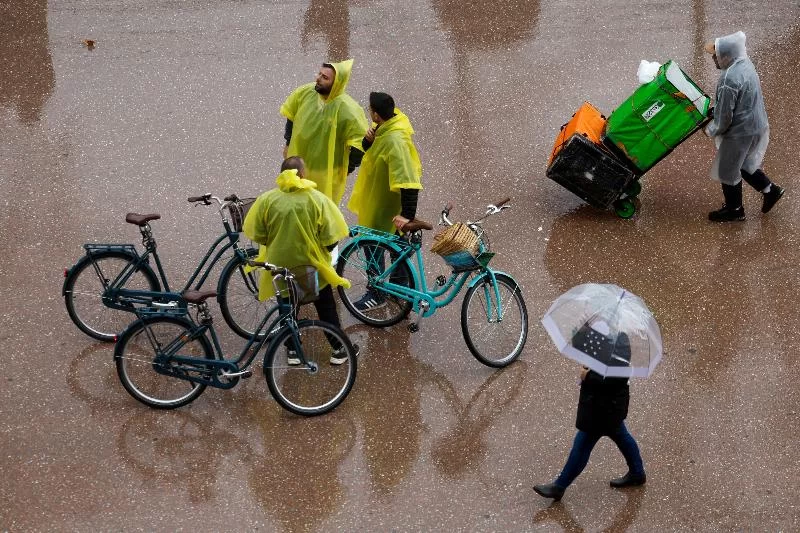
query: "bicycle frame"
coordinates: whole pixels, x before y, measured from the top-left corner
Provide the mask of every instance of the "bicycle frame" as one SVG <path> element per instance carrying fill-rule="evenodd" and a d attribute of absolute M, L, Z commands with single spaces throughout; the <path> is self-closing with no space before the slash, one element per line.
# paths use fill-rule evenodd
<path fill-rule="evenodd" d="M 496 309 L 487 308 L 487 319 L 491 320 L 495 310 L 498 322 L 503 318 L 502 303 L 494 271 L 487 267 L 471 270 L 461 271 L 453 270 L 439 289 L 429 290 L 427 282 L 423 256 L 421 252 L 421 233 L 411 234 L 406 238 L 354 225 L 351 229 L 351 235 L 355 236 L 351 244 L 355 246 L 361 241 L 384 243 L 398 254 L 380 275 L 373 279 L 374 286 L 385 293 L 412 303 L 412 310 L 424 318 L 432 316 L 437 310 L 452 303 L 470 277 L 476 275 L 469 285 L 472 286 L 488 275 L 493 287 L 495 298 L 491 299 L 486 288 L 486 302 L 496 302 Z M 411 288 L 391 281 L 391 275 L 403 261 L 408 265 L 416 288 Z M 411 260 L 411 255 L 416 255 L 415 262 Z"/>

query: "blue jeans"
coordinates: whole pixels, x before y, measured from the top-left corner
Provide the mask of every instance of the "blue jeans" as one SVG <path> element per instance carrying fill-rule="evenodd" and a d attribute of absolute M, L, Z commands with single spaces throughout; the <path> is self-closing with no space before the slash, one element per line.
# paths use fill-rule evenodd
<path fill-rule="evenodd" d="M 592 434 L 579 430 L 575 437 L 572 449 L 569 455 L 567 462 L 558 478 L 554 482 L 558 487 L 566 488 L 576 479 L 586 466 L 593 448 L 602 436 L 601 434 Z M 615 443 L 623 455 L 631 473 L 636 476 L 644 476 L 644 468 L 638 445 L 622 422 L 616 432 L 608 435 Z"/>

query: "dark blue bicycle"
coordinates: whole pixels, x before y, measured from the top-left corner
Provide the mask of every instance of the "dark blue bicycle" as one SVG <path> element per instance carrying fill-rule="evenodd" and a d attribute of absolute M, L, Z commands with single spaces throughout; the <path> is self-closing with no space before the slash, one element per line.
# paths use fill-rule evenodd
<path fill-rule="evenodd" d="M 103 341 L 114 341 L 116 337 L 130 322 L 131 304 L 118 298 L 120 288 L 170 293 L 171 289 L 157 252 L 157 245 L 149 222 L 160 219 L 160 215 L 129 213 L 125 222 L 136 225 L 141 232 L 144 251 L 141 255 L 134 244 L 84 244 L 85 254 L 75 265 L 65 270 L 62 293 L 69 316 L 79 329 L 91 337 Z M 234 254 L 222 268 L 216 288 L 220 310 L 225 321 L 235 333 L 244 338 L 251 336 L 265 307 L 274 305 L 274 301 L 258 302 L 258 276 L 247 269 L 247 260 L 257 254 L 257 248 L 240 243 L 241 224 L 252 199 L 242 201 L 234 194 L 222 200 L 210 194 L 187 198 L 190 203 L 203 206 L 218 205 L 225 232 L 216 239 L 181 291 L 201 289 L 207 281 L 212 269 L 230 249 Z M 169 305 L 177 305 L 173 299 Z"/>
<path fill-rule="evenodd" d="M 115 347 L 114 357 L 119 378 L 125 389 L 137 400 L 153 408 L 172 409 L 192 402 L 209 386 L 222 389 L 232 389 L 241 379 L 252 376 L 251 365 L 259 353 L 264 353 L 263 369 L 270 392 L 282 407 L 298 415 L 311 416 L 327 413 L 341 403 L 351 390 L 356 377 L 358 348 L 339 327 L 322 321 L 297 319 L 298 306 L 318 296 L 318 283 L 307 281 L 307 270 L 281 268 L 271 264 L 251 261 L 248 266 L 264 268 L 273 273 L 273 285 L 281 303 L 265 312 L 237 358 L 225 358 L 206 301 L 217 294 L 213 291 L 187 291 L 183 293 L 159 293 L 121 288 L 117 294 L 118 301 L 127 302 L 137 317 L 120 335 Z M 197 311 L 195 320 L 190 312 L 193 308 Z"/>

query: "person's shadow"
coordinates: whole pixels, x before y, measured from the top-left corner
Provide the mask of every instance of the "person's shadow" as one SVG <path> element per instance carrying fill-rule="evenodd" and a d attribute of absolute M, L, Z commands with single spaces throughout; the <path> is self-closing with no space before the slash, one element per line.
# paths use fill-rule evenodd
<path fill-rule="evenodd" d="M 327 50 L 326 61 L 340 61 L 349 58 L 350 31 L 349 18 L 349 0 L 311 0 L 304 14 L 301 41 L 302 47 L 307 48 L 312 41 L 320 36 L 327 38 Z"/>
<path fill-rule="evenodd" d="M 357 385 L 342 407 L 361 423 L 364 435 L 364 454 L 371 484 L 379 495 L 390 495 L 392 491 L 411 471 L 420 453 L 421 434 L 423 427 L 421 408 L 421 389 L 434 370 L 409 353 L 410 334 L 405 327 L 378 329 L 358 323 L 345 328 L 346 332 L 360 344 L 362 355 L 359 360 Z"/>
<path fill-rule="evenodd" d="M 3 37 L 0 42 L 0 107 L 10 107 L 15 109 L 23 123 L 30 124 L 39 121 L 43 108 L 50 96 L 55 85 L 54 71 L 48 45 L 47 0 L 6 1 L 0 9 L 0 33 Z"/>
<path fill-rule="evenodd" d="M 317 531 L 321 523 L 336 513 L 345 504 L 346 492 L 340 480 L 339 472 L 343 462 L 349 458 L 357 437 L 357 432 L 351 417 L 340 406 L 334 411 L 319 417 L 307 418 L 295 416 L 281 410 L 263 408 L 263 402 L 248 402 L 246 419 L 256 424 L 263 439 L 260 447 L 264 451 L 253 458 L 248 466 L 248 484 L 253 497 L 261 506 L 267 515 L 277 520 L 286 531 L 297 532 Z"/>

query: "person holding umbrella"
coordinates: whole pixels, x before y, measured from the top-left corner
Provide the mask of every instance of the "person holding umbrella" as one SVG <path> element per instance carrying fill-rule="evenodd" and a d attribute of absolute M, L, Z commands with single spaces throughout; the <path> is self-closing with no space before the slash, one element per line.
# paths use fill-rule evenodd
<path fill-rule="evenodd" d="M 610 486 L 617 488 L 642 485 L 646 482 L 646 475 L 638 444 L 625 425 L 630 399 L 629 377 L 648 377 L 660 360 L 662 349 L 660 330 L 651 313 L 640 298 L 615 285 L 585 284 L 571 289 L 555 301 L 542 320 L 544 326 L 562 354 L 582 364 L 580 391 L 576 421 L 577 432 L 567 461 L 560 474 L 553 482 L 534 486 L 534 492 L 546 498 L 560 500 L 569 486 L 585 468 L 595 445 L 603 436 L 607 436 L 617 445 L 628 466 L 628 471 L 624 476 L 610 480 Z"/>
<path fill-rule="evenodd" d="M 627 416 L 629 401 L 629 387 L 627 378 L 605 378 L 596 372 L 583 366 L 580 372 L 581 382 L 576 421 L 577 432 L 567 462 L 556 480 L 551 483 L 534 486 L 535 492 L 544 497 L 560 500 L 566 489 L 578 476 L 586 466 L 593 448 L 603 436 L 608 436 L 617 446 L 625 458 L 629 471 L 625 476 L 610 480 L 610 486 L 618 488 L 645 484 L 646 476 L 638 445 L 623 423 Z M 630 348 L 625 332 L 618 336 L 614 353 L 624 359 L 626 354 L 630 358 Z"/>

